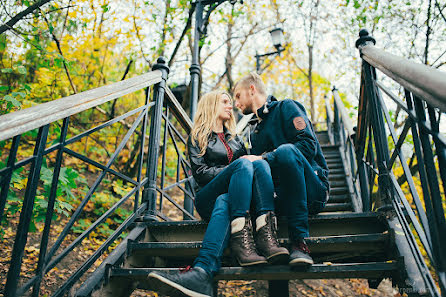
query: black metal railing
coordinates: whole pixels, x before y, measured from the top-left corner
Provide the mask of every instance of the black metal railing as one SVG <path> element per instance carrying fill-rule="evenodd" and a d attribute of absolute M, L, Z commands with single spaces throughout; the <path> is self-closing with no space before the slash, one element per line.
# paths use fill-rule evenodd
<path fill-rule="evenodd" d="M 360 37 L 356 43 L 363 61 L 362 66 L 360 96 L 355 144 L 357 167 L 355 175 L 359 180 L 364 210 L 381 211 L 394 211 L 403 229 L 419 272 L 423 278 L 425 289 L 431 296 L 440 296 L 436 283 L 437 282 L 443 297 L 446 293 L 446 239 L 445 198 L 446 176 L 446 138 L 439 132 L 441 114 L 446 112 L 446 74 L 436 69 L 394 56 L 375 47 L 375 41 L 366 30 L 361 30 Z M 382 93 L 407 114 L 403 128 L 396 130 Z M 383 74 L 397 83 L 405 98 L 405 102 L 392 92 L 383 82 L 378 80 L 376 69 L 380 70 Z M 417 193 L 414 177 L 416 171 L 423 193 Z M 398 177 L 395 170 L 398 159 L 403 171 L 403 176 Z M 415 151 L 410 167 L 404 154 Z M 407 181 L 410 194 L 405 194 L 400 186 Z M 424 250 L 427 256 L 423 257 L 420 250 Z M 410 144 L 408 136 L 412 138 L 413 144 Z M 388 149 L 390 144 L 394 151 Z M 440 180 L 443 186 L 441 191 Z"/>
<path fill-rule="evenodd" d="M 362 202 L 358 183 L 354 177 L 356 171 L 356 163 L 355 148 L 353 140 L 355 135 L 355 132 L 349 116 L 336 87 L 333 87 L 332 91 L 333 97 L 333 107 L 332 109 L 327 96 L 325 96 L 326 122 L 327 130 L 331 143 L 338 145 L 346 177 L 347 183 L 352 201 L 353 210 L 356 212 L 368 211 L 362 207 L 367 203 Z"/>
<path fill-rule="evenodd" d="M 109 85 L 39 105 L 0 117 L 0 142 L 2 149 L 1 155 L 3 160 L 7 160 L 4 167 L 0 169 L 0 221 L 6 219 L 5 206 L 9 203 L 7 194 L 13 191 L 19 192 L 11 181 L 16 173 L 28 169 L 26 188 L 21 203 L 20 216 L 13 244 L 4 292 L 4 296 L 20 296 L 32 291 L 31 296 L 39 296 L 44 277 L 72 252 L 77 247 L 81 247 L 84 240 L 120 208 L 132 202 L 131 213 L 125 219 L 77 269 L 52 292 L 53 296 L 63 296 L 85 273 L 134 222 L 143 218 L 147 220 L 172 220 L 193 219 L 193 190 L 190 184 L 189 165 L 184 155 L 187 136 L 192 126 L 191 121 L 166 84 L 169 70 L 164 59 L 160 57 L 152 72 Z M 54 223 L 53 218 L 58 196 L 59 177 L 65 158 L 75 158 L 97 168 L 100 172 L 76 207 L 54 243 L 50 245 L 50 230 Z M 25 279 L 20 277 L 24 253 L 27 241 L 38 189 L 42 187 L 41 170 L 45 158 L 54 152 L 56 153 L 49 194 L 45 199 L 47 202 L 45 219 L 39 247 L 39 254 L 34 275 Z M 121 180 L 131 186 L 119 200 L 106 210 L 78 236 L 68 244 L 68 237 L 73 237 L 73 227 L 84 212 L 86 206 L 94 195 L 103 188 L 106 175 Z M 131 110 L 80 133 L 70 125 L 72 121 L 78 122 L 76 115 L 82 112 L 95 109 L 101 110 L 100 105 L 133 93 L 145 89 L 143 102 Z M 115 124 L 121 124 L 124 132 L 105 165 L 84 154 L 75 151 L 69 145 L 83 141 L 87 144 L 86 137 Z M 134 154 L 136 170 L 132 176 L 113 168 L 119 156 L 133 136 L 138 139 L 134 148 L 127 148 L 128 152 Z M 33 145 L 29 133 L 38 129 L 32 156 L 16 160 L 22 141 L 28 146 Z M 57 135 L 50 135 L 50 125 L 57 125 L 61 120 L 62 124 Z M 166 161 L 175 164 L 169 167 L 172 172 L 166 174 Z M 164 213 L 166 200 L 170 203 L 169 214 Z M 172 192 L 185 194 L 182 198 L 174 198 Z M 150 119 L 150 132 L 147 136 L 146 129 Z M 175 151 L 168 156 L 167 149 Z M 144 144 L 148 138 L 148 147 Z M 160 146 L 163 150 L 160 157 Z M 47 148 L 52 136 L 53 140 Z"/>

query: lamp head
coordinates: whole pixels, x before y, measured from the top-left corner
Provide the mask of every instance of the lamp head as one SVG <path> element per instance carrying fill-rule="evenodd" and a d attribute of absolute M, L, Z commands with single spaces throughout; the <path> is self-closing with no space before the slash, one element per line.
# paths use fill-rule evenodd
<path fill-rule="evenodd" d="M 277 50 L 278 50 L 282 48 L 282 44 L 284 44 L 283 28 L 276 28 L 270 31 L 270 32 L 273 44 Z"/>

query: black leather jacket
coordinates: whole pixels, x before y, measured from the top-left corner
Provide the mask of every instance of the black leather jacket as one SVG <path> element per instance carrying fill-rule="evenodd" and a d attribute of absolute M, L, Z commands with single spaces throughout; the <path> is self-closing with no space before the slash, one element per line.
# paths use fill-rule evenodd
<path fill-rule="evenodd" d="M 188 153 L 193 175 L 197 185 L 194 190 L 198 191 L 208 183 L 224 169 L 229 164 L 228 162 L 227 151 L 223 143 L 219 138 L 217 134 L 213 132 L 210 136 L 205 154 L 203 156 L 199 156 L 200 150 L 197 142 L 196 145 L 192 145 L 191 137 L 190 136 L 187 143 L 188 149 Z M 241 156 L 247 154 L 243 141 L 237 136 L 229 142 L 231 135 L 225 128 L 225 138 L 233 153 L 232 162 Z"/>

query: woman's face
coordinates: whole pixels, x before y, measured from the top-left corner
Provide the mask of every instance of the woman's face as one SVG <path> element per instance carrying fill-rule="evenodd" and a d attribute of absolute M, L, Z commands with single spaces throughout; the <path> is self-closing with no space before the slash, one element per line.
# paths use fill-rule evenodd
<path fill-rule="evenodd" d="M 218 118 L 224 122 L 230 119 L 232 115 L 233 111 L 232 101 L 231 100 L 227 94 L 221 94 L 218 101 L 219 101 L 218 104 L 217 108 Z"/>

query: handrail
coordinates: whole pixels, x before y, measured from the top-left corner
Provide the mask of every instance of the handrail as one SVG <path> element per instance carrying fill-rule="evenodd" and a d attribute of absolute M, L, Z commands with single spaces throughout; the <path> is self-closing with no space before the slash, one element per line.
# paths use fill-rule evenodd
<path fill-rule="evenodd" d="M 190 182 L 190 165 L 184 157 L 184 150 L 186 146 L 186 134 L 190 133 L 192 122 L 172 92 L 166 85 L 169 69 L 164 58 L 159 58 L 154 66 L 154 71 L 123 81 L 32 107 L 0 117 L 0 141 L 4 140 L 11 141 L 8 155 L 2 153 L 2 157 L 8 157 L 6 166 L 0 170 L 0 220 L 3 216 L 4 211 L 12 185 L 13 175 L 29 163 L 31 167 L 20 174 L 28 173 L 26 189 L 23 198 L 21 210 L 5 287 L 5 296 L 20 296 L 32 289 L 32 296 L 38 296 L 44 276 L 67 256 L 75 248 L 81 245 L 86 237 L 96 230 L 126 202 L 133 204 L 133 210 L 127 217 L 94 253 L 56 289 L 52 296 L 63 296 L 126 229 L 131 228 L 136 220 L 172 220 L 168 216 L 163 214 L 163 200 L 168 200 L 179 213 L 183 213 L 183 219 L 194 220 L 193 211 L 194 192 Z M 50 244 L 49 237 L 55 206 L 61 195 L 57 192 L 61 170 L 64 166 L 63 161 L 67 155 L 82 161 L 98 169 L 99 173 L 95 180 L 86 193 L 81 196 L 68 220 L 54 242 Z M 27 242 L 28 233 L 37 195 L 41 188 L 41 169 L 45 163 L 45 159 L 51 152 L 57 152 L 55 163 L 50 165 L 54 169 L 47 201 L 45 224 L 41 240 L 36 273 L 31 279 L 20 281 L 22 258 Z M 87 204 L 102 187 L 107 174 L 126 182 L 129 187 L 127 193 L 120 195 L 119 200 L 107 209 L 75 239 L 67 245 L 61 244 L 67 242 L 67 237 L 84 212 Z M 143 105 L 139 100 L 125 113 L 107 120 L 94 127 L 81 127 L 85 131 L 69 130 L 71 116 L 127 94 L 145 89 Z M 110 155 L 105 164 L 86 155 L 88 137 L 118 122 L 124 125 L 128 130 L 119 130 L 121 135 L 117 136 L 115 151 Z M 134 167 L 112 168 L 123 150 L 129 148 L 129 142 L 132 138 L 136 140 L 131 147 L 131 155 L 128 162 Z M 34 145 L 30 138 L 36 138 L 33 156 L 16 161 L 21 139 L 26 139 L 27 145 Z M 167 169 L 167 148 L 171 143 L 174 148 L 179 162 Z M 170 193 L 178 189 L 184 192 L 184 207 L 175 201 Z M 85 150 L 84 154 L 66 146 L 85 140 Z M 51 123 L 63 119 L 63 126 L 56 132 L 50 129 Z M 38 127 L 38 137 L 22 134 Z M 47 147 L 49 135 L 58 133 L 55 140 Z M 157 171 L 161 162 L 161 177 Z M 150 119 L 150 133 L 146 133 Z M 122 120 L 131 119 L 131 124 Z M 144 163 L 147 164 L 144 176 Z M 149 144 L 144 144 L 147 137 Z M 171 175 L 176 171 L 176 177 Z"/>
<path fill-rule="evenodd" d="M 446 73 L 437 69 L 405 59 L 383 51 L 374 46 L 375 40 L 370 38 L 366 40 L 362 37 L 366 37 L 365 32 L 362 36 L 360 32 L 360 39 L 356 42 L 362 58 L 374 67 L 378 69 L 399 83 L 405 88 L 423 99 L 432 106 L 439 108 L 442 112 L 446 112 Z M 361 41 L 366 41 L 362 45 Z"/>
<path fill-rule="evenodd" d="M 361 83 L 358 116 L 358 130 L 355 143 L 357 165 L 361 191 L 365 207 L 370 209 L 374 197 L 374 211 L 389 212 L 388 216 L 397 233 L 403 231 L 404 240 L 396 241 L 407 273 L 407 282 L 416 293 L 427 289 L 431 296 L 444 296 L 446 292 L 446 256 L 443 252 L 446 248 L 446 221 L 442 195 L 440 189 L 440 180 L 446 190 L 446 145 L 439 131 L 440 113 L 446 111 L 446 74 L 438 70 L 387 53 L 374 47 L 375 41 L 366 30 L 361 30 L 356 45 L 360 51 L 362 59 Z M 406 123 L 402 131 L 397 131 L 382 95 L 381 90 L 407 113 Z M 405 103 L 378 81 L 376 69 L 393 79 L 404 88 Z M 411 168 L 402 151 L 402 146 L 411 130 L 411 141 L 416 159 L 416 166 Z M 422 200 L 416 188 L 413 171 L 415 168 L 418 173 L 423 195 Z M 394 168 L 398 157 L 404 174 L 398 180 Z M 407 182 L 411 200 L 401 189 L 401 182 Z M 437 277 L 440 293 L 428 266 L 429 261 Z M 421 254 L 420 245 L 426 252 L 427 258 Z M 378 192 L 373 188 L 378 186 Z"/>
<path fill-rule="evenodd" d="M 83 92 L 59 99 L 34 106 L 12 113 L 0 116 L 0 141 L 4 140 L 45 125 L 65 118 L 109 101 L 131 93 L 157 83 L 161 81 L 161 71 L 156 70 L 142 75 Z"/>
<path fill-rule="evenodd" d="M 348 132 L 348 136 L 352 136 L 355 133 L 352 126 L 350 117 L 348 116 L 347 111 L 338 93 L 336 88 L 333 88 L 333 97 L 336 105 L 340 113 L 344 127 L 347 131 Z"/>
<path fill-rule="evenodd" d="M 186 131 L 189 135 L 192 129 L 193 123 L 192 121 L 174 95 L 170 88 L 166 87 L 166 97 L 169 103 L 171 104 L 171 108 L 174 113 L 182 126 Z"/>
<path fill-rule="evenodd" d="M 341 155 L 341 158 L 347 179 L 346 181 L 352 200 L 352 207 L 355 212 L 368 211 L 363 207 L 364 203 L 359 194 L 359 187 L 355 179 L 356 164 L 356 160 L 354 152 L 355 150 L 353 141 L 354 131 L 351 120 L 335 86 L 332 90 L 334 104 L 334 108 L 333 112 L 329 106 L 328 99 L 325 100 L 329 133 L 330 140 L 334 142 L 335 145 L 339 145 L 339 151 Z"/>

